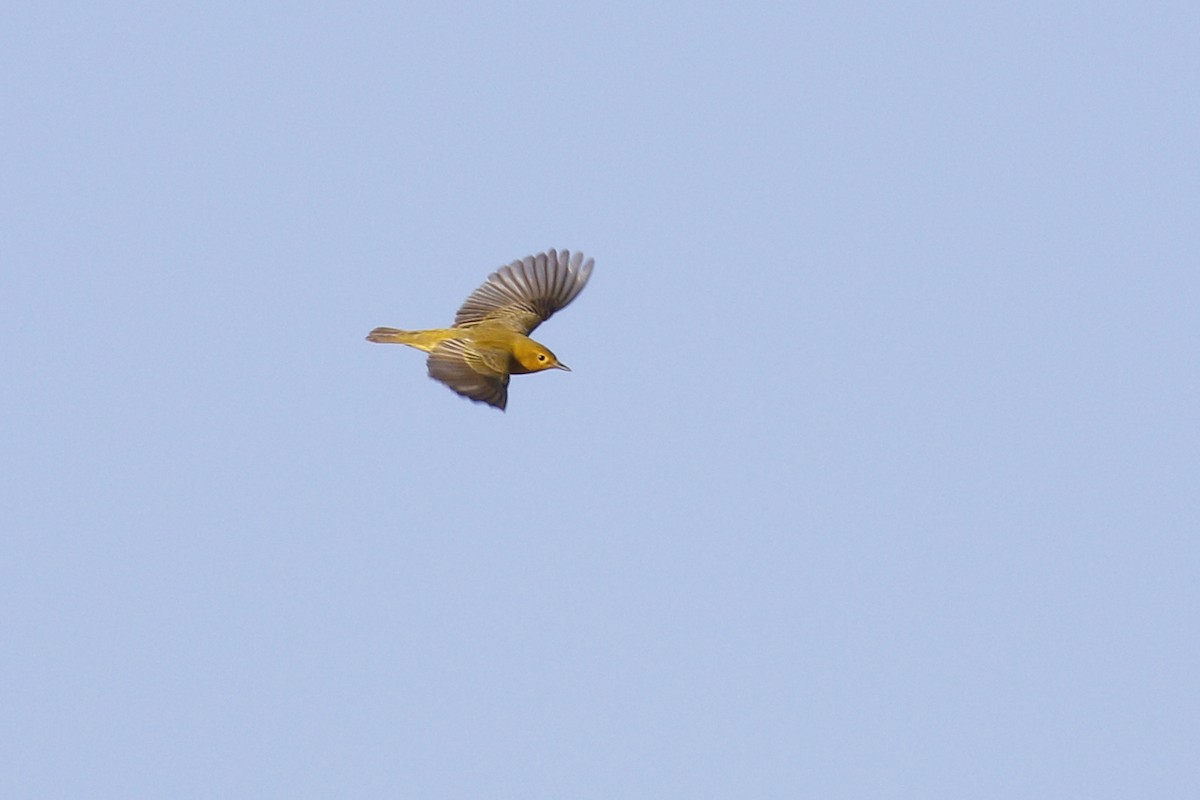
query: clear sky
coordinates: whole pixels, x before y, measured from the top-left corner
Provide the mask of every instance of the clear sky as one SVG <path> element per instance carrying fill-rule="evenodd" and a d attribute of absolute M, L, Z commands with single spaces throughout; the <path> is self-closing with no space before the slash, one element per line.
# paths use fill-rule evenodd
<path fill-rule="evenodd" d="M 641 4 L 321 4 L 8 3 L 0 16 L 0 264 L 0 527 L 0 793 L 6 797 L 801 798 L 1198 798 L 1200 793 L 1200 14 L 1195 3 Z M 554 246 L 596 258 L 591 285 L 537 335 L 575 370 L 513 378 L 507 414 L 467 402 L 426 377 L 421 353 L 363 341 L 373 326 L 440 327 L 494 267 Z"/>

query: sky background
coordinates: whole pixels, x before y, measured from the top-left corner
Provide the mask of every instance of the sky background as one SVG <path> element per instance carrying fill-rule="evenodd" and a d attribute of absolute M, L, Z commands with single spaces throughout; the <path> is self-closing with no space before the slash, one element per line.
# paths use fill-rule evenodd
<path fill-rule="evenodd" d="M 0 344 L 5 378 L 0 384 L 0 793 L 7 797 L 662 798 L 666 797 L 1189 798 L 1200 796 L 1200 18 L 1194 3 L 596 4 L 436 4 L 8 3 L 0 14 Z M 537 335 L 575 371 L 513 378 L 507 414 L 465 401 L 427 378 L 421 353 L 363 341 L 373 326 L 441 327 L 493 268 L 555 246 L 596 258 L 591 285 Z"/>

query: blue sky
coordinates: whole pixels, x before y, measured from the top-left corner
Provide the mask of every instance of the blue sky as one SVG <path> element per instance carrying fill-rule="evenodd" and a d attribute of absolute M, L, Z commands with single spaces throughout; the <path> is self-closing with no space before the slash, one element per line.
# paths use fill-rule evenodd
<path fill-rule="evenodd" d="M 0 126 L 2 446 L 0 787 L 11 797 L 1194 797 L 1200 789 L 1199 413 L 1200 14 L 1192 4 L 857 4 L 432 6 L 82 3 L 10 5 L 0 16 L 5 122 Z M 537 333 L 575 371 L 513 378 L 507 414 L 466 402 L 427 378 L 420 353 L 363 341 L 373 326 L 440 327 L 494 267 L 554 246 L 597 259 L 589 288 Z"/>

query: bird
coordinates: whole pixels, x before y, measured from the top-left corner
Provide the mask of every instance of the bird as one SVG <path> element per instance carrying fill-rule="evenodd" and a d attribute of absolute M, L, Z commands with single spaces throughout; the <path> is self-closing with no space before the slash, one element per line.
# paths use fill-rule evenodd
<path fill-rule="evenodd" d="M 594 258 L 584 260 L 583 253 L 553 249 L 510 262 L 494 271 L 481 286 L 471 293 L 460 307 L 450 328 L 411 331 L 377 326 L 366 337 L 370 342 L 404 344 L 429 353 L 427 363 L 428 375 L 468 399 L 505 411 L 510 376 L 556 369 L 571 371 L 551 350 L 528 336 L 543 322 L 572 302 L 586 286 L 594 266 Z"/>

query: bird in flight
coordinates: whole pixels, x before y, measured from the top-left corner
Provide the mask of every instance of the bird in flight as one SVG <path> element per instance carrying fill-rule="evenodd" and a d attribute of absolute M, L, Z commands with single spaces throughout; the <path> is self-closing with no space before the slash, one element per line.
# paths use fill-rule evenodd
<path fill-rule="evenodd" d="M 405 344 L 429 353 L 427 364 L 429 375 L 464 397 L 505 410 L 510 375 L 538 372 L 553 368 L 570 371 L 548 348 L 528 337 L 536 327 L 573 301 L 587 284 L 595 262 L 579 253 L 551 250 L 510 263 L 498 269 L 462 303 L 451 328 L 410 331 L 378 326 L 367 335 L 368 342 Z"/>

